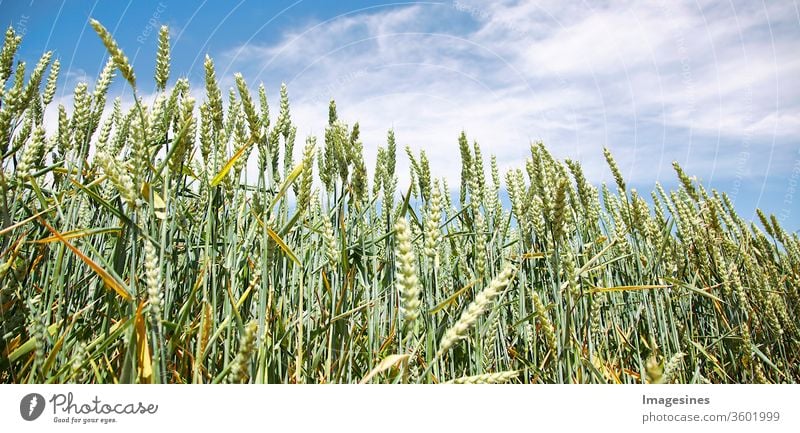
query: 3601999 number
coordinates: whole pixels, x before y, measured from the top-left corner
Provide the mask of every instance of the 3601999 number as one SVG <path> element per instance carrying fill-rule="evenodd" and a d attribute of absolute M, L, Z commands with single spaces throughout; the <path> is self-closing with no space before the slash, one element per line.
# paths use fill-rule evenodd
<path fill-rule="evenodd" d="M 780 412 L 776 411 L 739 411 L 730 413 L 730 420 L 734 422 L 750 422 L 754 421 L 765 422 L 776 422 L 780 420 Z"/>

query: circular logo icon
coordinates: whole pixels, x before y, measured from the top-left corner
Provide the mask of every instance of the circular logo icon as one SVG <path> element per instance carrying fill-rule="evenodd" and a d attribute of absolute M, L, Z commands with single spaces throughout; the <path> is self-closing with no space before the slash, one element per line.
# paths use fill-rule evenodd
<path fill-rule="evenodd" d="M 45 400 L 43 396 L 37 393 L 32 393 L 23 397 L 20 403 L 20 413 L 23 419 L 27 421 L 32 421 L 37 419 L 43 412 L 45 408 Z"/>

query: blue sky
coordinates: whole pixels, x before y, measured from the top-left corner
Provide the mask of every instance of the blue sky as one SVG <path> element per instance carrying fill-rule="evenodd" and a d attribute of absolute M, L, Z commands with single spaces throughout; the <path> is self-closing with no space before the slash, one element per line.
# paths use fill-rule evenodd
<path fill-rule="evenodd" d="M 234 72 L 242 72 L 250 84 L 264 83 L 273 102 L 282 81 L 288 83 L 293 115 L 299 134 L 321 134 L 327 118 L 327 99 L 334 97 L 344 120 L 360 122 L 368 161 L 393 126 L 400 144 L 427 151 L 434 172 L 456 185 L 460 170 L 455 141 L 461 129 L 482 144 L 485 154 L 496 154 L 502 170 L 519 167 L 527 156 L 529 141 L 542 139 L 558 157 L 582 160 L 592 182 L 612 181 L 602 156 L 602 146 L 611 148 L 631 186 L 648 193 L 656 181 L 675 187 L 673 159 L 710 187 L 728 191 L 746 218 L 759 206 L 774 214 L 791 230 L 800 229 L 800 52 L 800 15 L 797 2 L 629 1 L 577 2 L 543 1 L 459 1 L 385 3 L 373 1 L 92 1 L 0 0 L 0 21 L 26 34 L 20 56 L 33 63 L 44 50 L 53 50 L 62 63 L 61 100 L 69 108 L 71 90 L 78 81 L 93 82 L 105 61 L 102 45 L 87 23 L 90 16 L 101 20 L 133 62 L 143 93 L 153 90 L 152 73 L 159 25 L 170 25 L 173 44 L 173 78 L 184 75 L 199 86 L 205 53 L 213 56 L 222 85 L 231 87 Z M 126 96 L 119 82 L 114 90 Z"/>

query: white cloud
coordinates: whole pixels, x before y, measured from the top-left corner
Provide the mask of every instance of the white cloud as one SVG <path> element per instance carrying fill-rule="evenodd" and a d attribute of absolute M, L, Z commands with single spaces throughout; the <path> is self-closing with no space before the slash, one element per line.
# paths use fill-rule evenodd
<path fill-rule="evenodd" d="M 771 176 L 791 166 L 792 140 L 800 130 L 800 89 L 793 84 L 800 67 L 794 54 L 798 35 L 797 17 L 790 5 L 716 4 L 712 2 L 662 2 L 656 5 L 615 1 L 578 6 L 552 2 L 482 2 L 464 0 L 436 5 L 388 6 L 344 15 L 286 32 L 277 44 L 266 46 L 254 42 L 233 48 L 216 60 L 231 72 L 242 70 L 250 83 L 265 82 L 275 95 L 279 80 L 289 83 L 293 114 L 301 132 L 321 135 L 327 115 L 326 99 L 334 97 L 344 120 L 360 123 L 369 158 L 385 140 L 386 130 L 394 126 L 400 143 L 427 150 L 435 173 L 451 177 L 453 186 L 460 170 L 455 143 L 461 128 L 483 145 L 485 154 L 496 153 L 502 167 L 516 167 L 528 154 L 529 141 L 543 138 L 558 156 L 582 159 L 593 180 L 608 180 L 600 147 L 610 146 L 633 182 L 651 183 L 658 178 L 671 178 L 670 161 L 678 159 L 702 178 L 734 177 L 741 148 L 751 151 L 748 176 Z"/>

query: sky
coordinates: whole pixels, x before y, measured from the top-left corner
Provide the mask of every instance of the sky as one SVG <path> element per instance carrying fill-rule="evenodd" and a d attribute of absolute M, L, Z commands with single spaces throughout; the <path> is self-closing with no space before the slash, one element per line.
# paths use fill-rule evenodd
<path fill-rule="evenodd" d="M 59 99 L 71 108 L 71 91 L 80 80 L 92 84 L 105 63 L 105 50 L 88 23 L 90 16 L 103 22 L 134 65 L 141 93 L 155 94 L 153 76 L 158 28 L 168 24 L 172 39 L 172 84 L 177 77 L 188 77 L 202 99 L 203 59 L 207 53 L 214 59 L 223 89 L 233 87 L 233 74 L 240 71 L 253 88 L 264 82 L 276 114 L 280 83 L 288 84 L 292 115 L 300 136 L 324 134 L 328 100 L 335 98 L 341 119 L 349 123 L 359 122 L 369 168 L 390 127 L 394 129 L 400 145 L 427 152 L 434 175 L 448 178 L 450 186 L 458 185 L 460 167 L 456 141 L 461 130 L 481 144 L 484 155 L 496 155 L 501 172 L 524 165 L 531 142 L 542 140 L 557 157 L 580 160 L 592 183 L 614 183 L 603 157 L 603 146 L 612 151 L 628 183 L 647 196 L 657 181 L 672 188 L 678 183 L 671 165 L 675 160 L 707 187 L 729 193 L 743 217 L 753 219 L 756 206 L 776 215 L 788 230 L 800 230 L 800 8 L 797 1 L 607 1 L 595 2 L 472 0 L 417 2 L 337 1 L 96 1 L 0 0 L 0 23 L 25 34 L 19 57 L 33 64 L 45 50 L 53 50 L 62 65 Z M 119 79 L 112 91 L 130 99 L 130 92 Z M 398 168 L 408 167 L 404 154 L 399 156 Z"/>

